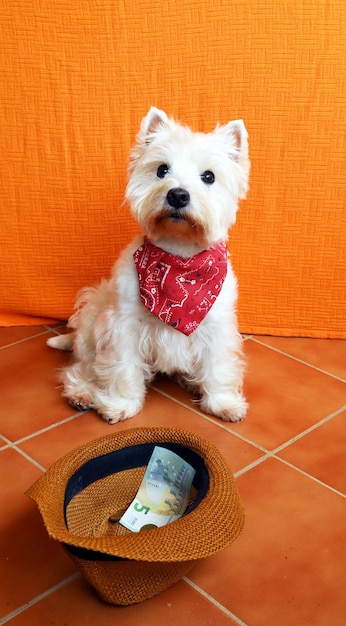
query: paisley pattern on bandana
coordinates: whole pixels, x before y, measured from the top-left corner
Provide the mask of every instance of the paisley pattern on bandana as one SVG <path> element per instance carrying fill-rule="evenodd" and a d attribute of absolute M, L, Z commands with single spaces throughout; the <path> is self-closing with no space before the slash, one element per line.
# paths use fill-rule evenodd
<path fill-rule="evenodd" d="M 162 321 L 182 333 L 188 336 L 196 329 L 212 307 L 220 292 L 227 273 L 227 251 L 225 243 L 221 242 L 204 251 L 190 258 L 173 255 L 156 246 L 146 238 L 143 243 L 133 255 L 138 275 L 140 298 L 145 307 Z"/>

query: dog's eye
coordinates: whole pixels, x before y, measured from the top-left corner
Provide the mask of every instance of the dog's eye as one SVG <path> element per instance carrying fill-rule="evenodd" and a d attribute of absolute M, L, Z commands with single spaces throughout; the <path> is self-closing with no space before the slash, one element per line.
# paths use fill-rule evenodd
<path fill-rule="evenodd" d="M 215 176 L 213 172 L 209 170 L 206 170 L 201 176 L 202 181 L 206 184 L 210 185 L 214 183 L 215 179 Z"/>
<path fill-rule="evenodd" d="M 162 179 L 165 177 L 169 170 L 169 168 L 167 164 L 162 164 L 158 167 L 157 172 L 157 177 L 161 179 Z"/>

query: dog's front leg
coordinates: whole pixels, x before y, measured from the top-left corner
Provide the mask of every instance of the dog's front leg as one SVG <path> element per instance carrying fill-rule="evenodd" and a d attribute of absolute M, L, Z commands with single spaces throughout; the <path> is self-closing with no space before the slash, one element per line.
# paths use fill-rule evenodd
<path fill-rule="evenodd" d="M 203 366 L 204 374 L 204 381 L 201 386 L 201 391 L 202 395 L 200 403 L 202 409 L 208 413 L 212 414 L 226 421 L 238 422 L 245 417 L 248 406 L 242 392 L 243 373 L 244 367 L 242 357 L 236 352 L 233 353 L 226 350 L 222 350 L 216 353 L 212 352 L 204 360 Z"/>

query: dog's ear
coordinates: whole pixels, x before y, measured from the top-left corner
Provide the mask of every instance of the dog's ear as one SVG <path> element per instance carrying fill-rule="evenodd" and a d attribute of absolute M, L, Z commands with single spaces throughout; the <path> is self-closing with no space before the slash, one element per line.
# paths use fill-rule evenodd
<path fill-rule="evenodd" d="M 225 125 L 217 127 L 214 132 L 222 135 L 224 141 L 230 158 L 240 166 L 242 173 L 240 181 L 239 194 L 239 198 L 245 198 L 248 187 L 248 180 L 250 168 L 250 162 L 248 156 L 248 134 L 243 120 L 234 120 Z"/>
<path fill-rule="evenodd" d="M 224 126 L 219 127 L 216 132 L 223 132 L 226 139 L 229 150 L 230 157 L 237 161 L 243 159 L 248 159 L 248 134 L 244 124 L 243 120 L 236 120 L 230 122 Z"/>
<path fill-rule="evenodd" d="M 143 119 L 141 123 L 140 134 L 140 140 L 148 144 L 151 142 L 153 134 L 155 133 L 167 124 L 168 118 L 165 112 L 155 107 L 151 107 L 147 115 Z"/>
<path fill-rule="evenodd" d="M 156 134 L 170 122 L 165 112 L 152 106 L 146 116 L 142 119 L 139 131 L 136 137 L 136 144 L 131 148 L 129 167 L 129 173 L 131 174 L 138 160 L 146 151 L 147 146 L 152 142 Z"/>

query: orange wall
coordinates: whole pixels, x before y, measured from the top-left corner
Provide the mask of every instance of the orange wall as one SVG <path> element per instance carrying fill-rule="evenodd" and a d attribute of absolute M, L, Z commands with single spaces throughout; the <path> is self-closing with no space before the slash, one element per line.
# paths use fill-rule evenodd
<path fill-rule="evenodd" d="M 345 258 L 346 5 L 345 0 L 257 0 L 194 0 L 130 0 L 123 2 L 112 0 L 2 0 L 0 7 L 1 44 L 0 49 L 0 213 L 1 217 L 0 324 L 32 323 L 38 318 L 67 318 L 72 311 L 76 290 L 108 274 L 112 263 L 137 229 L 122 204 L 128 154 L 141 118 L 153 104 L 200 130 L 211 130 L 217 123 L 243 117 L 248 129 L 252 166 L 249 198 L 242 203 L 230 241 L 231 256 L 239 279 L 239 319 L 242 332 L 333 337 L 345 336 Z"/>

